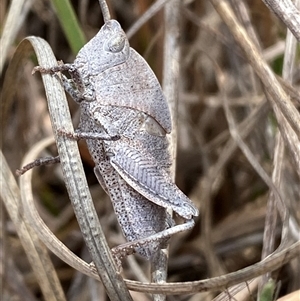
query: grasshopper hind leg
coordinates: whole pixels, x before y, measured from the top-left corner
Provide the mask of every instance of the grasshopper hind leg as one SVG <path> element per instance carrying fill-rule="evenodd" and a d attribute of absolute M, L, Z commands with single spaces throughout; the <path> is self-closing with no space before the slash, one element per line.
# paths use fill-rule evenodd
<path fill-rule="evenodd" d="M 126 257 L 137 252 L 137 250 L 142 249 L 146 249 L 153 246 L 161 246 L 156 249 L 152 248 L 150 256 L 144 256 L 150 259 L 155 255 L 158 250 L 164 247 L 170 237 L 175 234 L 191 229 L 194 225 L 194 221 L 195 220 L 191 219 L 182 224 L 176 225 L 155 234 L 145 238 L 134 241 L 128 242 L 119 246 L 113 248 L 112 253 L 117 264 L 119 269 L 121 266 L 121 260 Z"/>

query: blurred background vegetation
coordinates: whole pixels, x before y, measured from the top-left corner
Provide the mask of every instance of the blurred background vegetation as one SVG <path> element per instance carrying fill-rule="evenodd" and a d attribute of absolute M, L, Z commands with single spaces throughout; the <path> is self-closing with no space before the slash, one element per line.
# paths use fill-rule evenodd
<path fill-rule="evenodd" d="M 268 174 L 272 175 L 277 123 L 272 110 L 265 98 L 261 83 L 247 62 L 243 53 L 209 1 L 182 1 L 180 40 L 181 47 L 178 119 L 178 152 L 176 160 L 176 183 L 195 203 L 202 213 L 192 231 L 173 237 L 170 244 L 169 281 L 190 281 L 203 279 L 238 270 L 261 260 L 267 206 L 270 190 L 231 138 L 223 106 L 223 99 L 216 73 L 217 65 L 225 77 L 226 93 L 231 111 L 246 143 L 256 159 Z M 19 42 L 26 36 L 34 35 L 43 38 L 49 42 L 58 60 L 72 62 L 81 46 L 95 35 L 103 23 L 98 0 L 84 0 L 70 1 L 75 15 L 60 1 L 37 0 L 27 2 L 13 27 L 17 28 L 17 34 L 10 46 L 7 57 L 1 57 L 4 67 L 1 78 L 1 87 L 9 60 Z M 43 88 L 39 75 L 31 76 L 31 71 L 37 63 L 34 57 L 20 70 L 18 87 L 3 137 L 3 151 L 12 171 L 20 167 L 22 156 L 38 141 L 52 134 Z M 88 262 L 89 257 L 69 201 L 58 164 L 34 169 L 33 184 L 36 204 L 43 219 L 57 237 Z M 262 50 L 264 57 L 276 74 L 281 75 L 286 34 L 286 28 L 266 7 L 261 0 L 246 1 L 229 1 L 235 13 L 247 30 L 252 30 Z M 2 239 L 2 257 L 19 278 L 23 286 L 16 286 L 6 273 L 1 274 L 3 300 L 42 300 L 41 293 L 14 228 L 7 214 L 3 211 L 2 216 L 5 235 Z M 147 60 L 161 82 L 162 77 L 164 28 L 164 15 L 160 10 L 130 38 L 130 44 Z M 102 190 L 93 173 L 93 166 L 84 141 L 79 141 L 81 154 L 93 199 L 110 246 L 118 245 L 124 241 L 119 229 L 108 197 Z M 54 264 L 68 300 L 105 300 L 105 293 L 97 288 L 98 299 L 91 298 L 94 287 L 86 277 L 78 273 L 52 255 Z M 295 165 L 287 150 L 282 163 L 282 184 L 279 188 L 293 217 L 300 224 L 300 184 Z M 110 0 L 109 5 L 113 18 L 117 19 L 126 32 L 149 8 L 154 0 Z M 272 274 L 278 288 L 278 297 L 283 296 L 300 288 L 299 259 L 291 262 Z M 209 238 L 213 246 L 213 267 L 207 257 L 206 237 L 203 237 L 203 223 L 202 216 L 205 212 L 209 217 Z M 12 1 L 0 0 L 0 22 L 2 31 Z M 180 296 L 169 296 L 167 300 L 213 300 L 213 294 L 200 294 L 194 297 Z M 296 88 L 300 78 L 298 49 L 297 52 L 293 84 Z M 70 99 L 69 103 L 75 126 L 78 122 L 78 106 Z M 280 242 L 282 223 L 279 217 L 274 235 L 276 248 Z M 124 272 L 126 278 L 136 279 L 133 271 L 125 263 Z M 44 156 L 56 155 L 56 146 L 50 146 Z M 136 257 L 143 270 L 147 274 L 147 263 Z M 254 290 L 245 300 L 256 299 Z M 139 300 L 149 300 L 145 295 L 138 295 Z M 74 15 L 78 20 L 77 27 Z"/>

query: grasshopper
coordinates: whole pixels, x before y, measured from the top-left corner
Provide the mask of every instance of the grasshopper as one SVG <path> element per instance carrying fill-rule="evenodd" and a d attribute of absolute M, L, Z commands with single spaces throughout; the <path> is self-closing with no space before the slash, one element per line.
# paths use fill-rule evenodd
<path fill-rule="evenodd" d="M 169 237 L 178 232 L 192 228 L 194 224 L 193 217 L 198 215 L 198 210 L 188 197 L 174 184 L 170 176 L 169 171 L 171 164 L 167 135 L 171 132 L 171 118 L 169 108 L 157 78 L 147 63 L 135 50 L 130 47 L 129 42 L 119 23 L 115 19 L 106 21 L 96 36 L 89 41 L 79 52 L 73 64 L 61 64 L 55 67 L 47 69 L 36 67 L 35 71 L 54 74 L 65 70 L 71 75 L 68 79 L 63 73 L 61 77 L 64 88 L 79 105 L 81 110 L 79 126 L 75 134 L 60 133 L 74 139 L 86 139 L 89 151 L 95 163 L 94 172 L 99 182 L 111 199 L 119 224 L 128 243 L 113 249 L 116 256 L 120 258 L 132 253 L 136 252 L 148 259 L 152 258 L 158 250 L 164 247 Z M 176 225 L 166 209 L 171 209 L 186 221 L 182 224 Z"/>

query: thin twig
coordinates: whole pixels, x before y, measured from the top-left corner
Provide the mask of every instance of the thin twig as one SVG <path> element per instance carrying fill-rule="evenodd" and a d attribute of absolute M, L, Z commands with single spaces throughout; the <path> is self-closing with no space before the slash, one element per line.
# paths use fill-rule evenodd
<path fill-rule="evenodd" d="M 177 108 L 178 98 L 179 68 L 180 51 L 179 38 L 180 27 L 179 23 L 180 15 L 180 0 L 173 0 L 173 1 L 165 5 L 165 29 L 164 52 L 163 81 L 163 90 L 171 111 L 172 123 L 172 130 L 170 142 L 171 156 L 173 162 L 172 166 L 171 175 L 174 180 L 175 176 L 175 171 L 177 136 Z M 159 252 L 151 264 L 151 278 L 153 282 L 158 283 L 166 282 L 167 276 L 168 250 L 166 249 Z M 154 295 L 154 301 L 164 301 L 166 297 L 165 295 Z"/>
<path fill-rule="evenodd" d="M 153 3 L 151 7 L 134 23 L 126 33 L 126 34 L 129 40 L 147 21 L 151 18 L 170 0 L 157 0 L 157 1 Z"/>

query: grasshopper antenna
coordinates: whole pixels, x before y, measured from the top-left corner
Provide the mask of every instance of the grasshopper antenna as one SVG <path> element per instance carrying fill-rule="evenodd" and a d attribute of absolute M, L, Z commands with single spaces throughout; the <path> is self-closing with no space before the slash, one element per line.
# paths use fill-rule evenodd
<path fill-rule="evenodd" d="M 103 17 L 105 23 L 111 19 L 110 13 L 108 7 L 108 6 L 105 0 L 99 0 L 99 2 L 101 9 Z"/>

